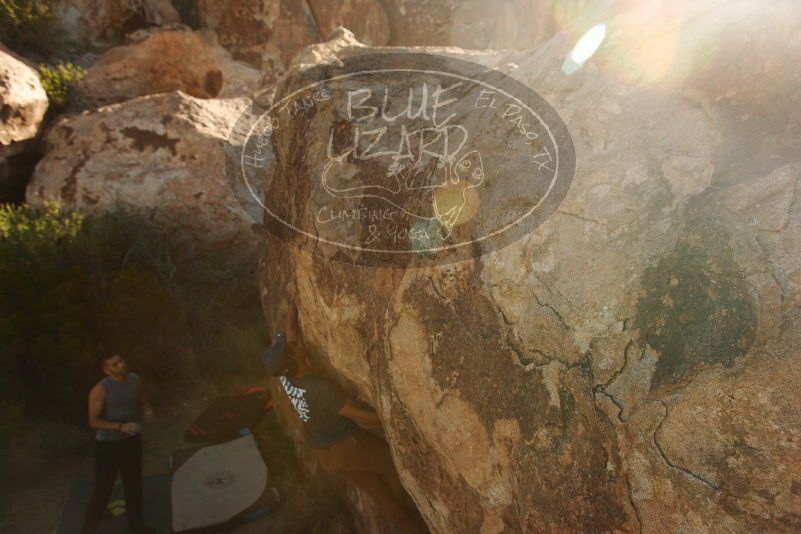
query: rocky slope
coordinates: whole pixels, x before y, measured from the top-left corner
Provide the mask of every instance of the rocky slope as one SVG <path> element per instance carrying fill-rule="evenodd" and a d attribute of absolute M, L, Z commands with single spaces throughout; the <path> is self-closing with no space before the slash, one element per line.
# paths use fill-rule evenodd
<path fill-rule="evenodd" d="M 564 32 L 532 52 L 465 52 L 454 49 L 416 49 L 432 54 L 448 54 L 508 72 L 537 91 L 559 113 L 571 133 L 576 152 L 575 179 L 559 209 L 533 232 L 499 251 L 477 251 L 471 260 L 444 265 L 373 269 L 309 254 L 268 237 L 262 282 L 266 318 L 277 325 L 282 289 L 288 279 L 297 279 L 302 330 L 318 365 L 379 410 L 403 481 L 434 532 L 673 531 L 706 532 L 797 531 L 801 526 L 801 432 L 798 347 L 801 341 L 801 217 L 799 178 L 801 20 L 790 2 L 729 4 L 712 0 L 676 8 L 643 1 L 641 9 L 580 20 L 576 28 L 606 22 L 609 35 L 596 56 L 571 76 L 561 69 L 576 39 Z M 317 142 L 308 132 L 332 118 L 312 110 L 307 119 L 273 134 L 277 174 L 296 184 L 308 184 L 319 162 L 297 159 Z M 308 49 L 297 61 L 307 63 L 380 50 L 358 45 L 341 33 L 337 41 Z M 310 188 L 271 189 L 282 201 L 301 210 L 310 200 Z"/>

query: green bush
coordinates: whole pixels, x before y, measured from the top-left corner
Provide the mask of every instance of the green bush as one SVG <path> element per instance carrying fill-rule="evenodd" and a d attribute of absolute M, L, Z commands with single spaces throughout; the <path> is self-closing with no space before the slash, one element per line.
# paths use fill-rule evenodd
<path fill-rule="evenodd" d="M 254 273 L 255 262 L 235 261 L 202 249 L 176 257 L 164 232 L 138 216 L 122 213 L 90 217 L 61 210 L 56 204 L 49 204 L 41 208 L 26 206 L 0 206 L 0 340 L 0 410 L 18 409 L 26 417 L 58 416 L 78 423 L 85 421 L 86 392 L 101 376 L 94 362 L 101 355 L 117 352 L 125 356 L 132 369 L 148 377 L 153 384 L 193 381 L 222 374 L 255 372 L 255 357 L 266 338 Z"/>
<path fill-rule="evenodd" d="M 68 62 L 63 64 L 63 62 L 53 67 L 43 64 L 39 64 L 39 71 L 41 83 L 51 103 L 56 107 L 64 107 L 75 96 L 75 84 L 85 76 L 85 69 Z"/>
<path fill-rule="evenodd" d="M 42 53 L 47 53 L 53 46 L 52 40 L 54 21 L 54 16 L 49 6 L 40 1 L 32 0 L 0 0 L 0 35 L 5 44 L 16 51 L 23 52 L 27 49 L 32 49 Z"/>

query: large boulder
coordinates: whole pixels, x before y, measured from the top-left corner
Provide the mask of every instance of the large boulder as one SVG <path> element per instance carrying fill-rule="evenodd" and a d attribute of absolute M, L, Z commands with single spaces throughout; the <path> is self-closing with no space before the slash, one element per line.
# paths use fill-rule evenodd
<path fill-rule="evenodd" d="M 115 47 L 107 51 L 90 67 L 81 83 L 81 92 L 86 99 L 97 106 L 114 103 L 144 95 L 176 91 L 181 91 L 197 98 L 227 98 L 250 95 L 258 89 L 260 74 L 256 69 L 232 59 L 226 50 L 218 45 L 214 33 L 210 31 L 193 32 L 183 25 L 174 25 L 170 27 L 137 31 L 127 37 L 127 44 Z"/>
<path fill-rule="evenodd" d="M 402 480 L 434 532 L 764 532 L 801 530 L 800 361 L 801 329 L 801 158 L 797 149 L 801 133 L 801 11 L 790 2 L 696 2 L 682 7 L 644 0 L 637 10 L 599 13 L 580 23 L 606 22 L 609 36 L 595 56 L 571 75 L 562 68 L 577 39 L 563 32 L 532 52 L 466 52 L 453 49 L 415 49 L 432 54 L 448 54 L 508 72 L 537 91 L 559 113 L 572 135 L 576 156 L 575 179 L 560 206 L 541 226 L 501 250 L 478 250 L 468 261 L 433 266 L 422 262 L 379 269 L 327 258 L 322 248 L 313 255 L 269 237 L 261 283 L 267 320 L 276 329 L 282 321 L 281 295 L 287 279 L 298 282 L 301 329 L 317 367 L 379 410 Z M 301 212 L 314 201 L 312 183 L 320 166 L 317 134 L 332 123 L 332 109 L 322 98 L 271 135 L 276 176 L 296 187 L 268 189 L 273 201 Z M 383 50 L 338 42 L 313 47 L 303 57 L 328 60 Z M 508 137 L 495 135 L 497 152 L 507 151 Z M 347 221 L 352 232 L 365 232 L 368 222 Z"/>
<path fill-rule="evenodd" d="M 31 158 L 34 145 L 49 105 L 48 98 L 43 88 L 37 71 L 22 59 L 0 45 L 0 202 L 16 202 L 21 201 L 30 168 L 26 163 Z"/>
<path fill-rule="evenodd" d="M 2 124 L 0 131 L 0 145 L 6 147 L 33 139 L 37 134 L 48 107 L 48 99 L 40 81 L 38 72 L 20 58 L 0 46 L 0 117 Z"/>
<path fill-rule="evenodd" d="M 55 200 L 88 213 L 94 213 L 124 209 L 143 213 L 171 232 L 177 242 L 197 242 L 216 247 L 225 252 L 244 252 L 251 243 L 248 218 L 237 206 L 223 175 L 223 149 L 229 130 L 248 99 L 197 99 L 179 91 L 142 97 L 77 115 L 62 117 L 51 126 L 44 138 L 43 157 L 36 167 L 27 190 L 27 202 L 34 204 Z"/>

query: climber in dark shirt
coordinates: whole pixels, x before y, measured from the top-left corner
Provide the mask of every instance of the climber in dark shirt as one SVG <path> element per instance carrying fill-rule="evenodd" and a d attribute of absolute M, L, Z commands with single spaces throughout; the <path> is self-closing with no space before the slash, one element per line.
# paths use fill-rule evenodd
<path fill-rule="evenodd" d="M 279 333 L 275 343 L 261 357 L 266 372 L 273 376 L 277 376 L 303 426 L 308 443 L 315 448 L 318 461 L 325 471 L 339 475 L 372 497 L 378 510 L 405 533 L 419 533 L 428 531 L 416 508 L 401 484 L 394 466 L 387 444 L 364 430 L 359 425 L 370 427 L 382 424 L 378 415 L 373 409 L 363 407 L 349 397 L 333 382 L 315 373 L 309 364 L 307 354 L 300 339 L 296 306 L 291 303 L 285 333 Z"/>

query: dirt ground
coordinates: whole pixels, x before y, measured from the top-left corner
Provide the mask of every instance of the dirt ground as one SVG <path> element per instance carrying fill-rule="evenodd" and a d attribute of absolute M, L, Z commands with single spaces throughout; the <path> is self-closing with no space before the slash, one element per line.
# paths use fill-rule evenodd
<path fill-rule="evenodd" d="M 280 507 L 268 516 L 225 532 L 248 534 L 271 532 L 290 533 L 321 533 L 344 534 L 353 532 L 353 522 L 343 502 L 331 486 L 324 482 L 310 480 L 301 469 L 294 455 L 291 442 L 281 429 L 272 413 L 267 413 L 254 429 L 254 434 L 264 455 L 271 481 L 278 489 L 282 499 Z M 19 452 L 21 464 L 30 477 L 15 477 L 20 482 L 0 488 L 0 531 L 4 534 L 51 534 L 57 531 L 62 509 L 71 481 L 78 477 L 91 478 L 93 474 L 91 433 L 72 428 L 70 437 L 80 445 L 85 442 L 85 452 L 74 454 L 67 460 L 49 458 L 35 447 Z M 167 472 L 170 452 L 193 445 L 183 441 L 182 436 L 189 422 L 217 396 L 235 394 L 246 386 L 265 385 L 254 380 L 230 379 L 211 384 L 197 384 L 167 396 L 156 406 L 157 420 L 145 428 L 143 435 L 143 470 L 145 475 Z M 59 427 L 49 439 L 59 440 Z"/>

